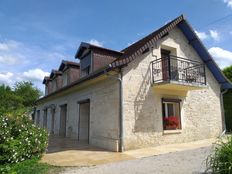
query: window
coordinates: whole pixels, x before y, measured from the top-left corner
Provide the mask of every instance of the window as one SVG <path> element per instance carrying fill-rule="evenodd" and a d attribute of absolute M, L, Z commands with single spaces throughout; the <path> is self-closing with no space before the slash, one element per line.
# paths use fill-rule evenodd
<path fill-rule="evenodd" d="M 87 68 L 82 69 L 81 76 L 82 74 L 82 77 L 89 75 L 90 71 L 90 66 L 85 67 Z"/>
<path fill-rule="evenodd" d="M 48 83 L 47 83 L 45 87 L 45 95 L 48 95 L 49 94 L 48 90 L 49 91 L 48 87 L 49 89 Z"/>
<path fill-rule="evenodd" d="M 180 104 L 181 100 L 177 99 L 162 99 L 162 103 L 163 117 L 163 129 L 166 130 L 172 130 L 181 129 L 181 121 L 180 108 Z"/>
<path fill-rule="evenodd" d="M 81 66 L 81 77 L 83 77 L 89 75 L 91 71 L 92 58 L 91 54 L 92 55 L 90 51 L 89 53 L 85 55 L 85 56 L 81 58 L 80 62 Z"/>
<path fill-rule="evenodd" d="M 55 81 L 57 81 L 55 77 L 52 81 L 52 92 L 56 91 L 57 86 L 57 82 Z"/>
<path fill-rule="evenodd" d="M 63 87 L 67 85 L 68 83 L 68 71 L 67 70 L 63 73 L 62 78 L 63 76 L 62 82 L 63 80 Z"/>

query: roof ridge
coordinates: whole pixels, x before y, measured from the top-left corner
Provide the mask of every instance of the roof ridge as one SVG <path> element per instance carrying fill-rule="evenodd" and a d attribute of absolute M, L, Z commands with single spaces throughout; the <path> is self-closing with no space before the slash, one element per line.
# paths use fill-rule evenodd
<path fill-rule="evenodd" d="M 110 64 L 111 67 L 114 67 L 126 64 L 135 59 L 135 57 L 139 56 L 145 49 L 154 44 L 154 42 L 161 38 L 162 36 L 172 29 L 179 23 L 185 19 L 184 15 L 183 14 L 179 16 L 165 25 L 149 34 L 141 39 L 130 46 L 122 50 L 123 52 L 124 50 L 124 57 L 121 59 L 117 59 Z"/>

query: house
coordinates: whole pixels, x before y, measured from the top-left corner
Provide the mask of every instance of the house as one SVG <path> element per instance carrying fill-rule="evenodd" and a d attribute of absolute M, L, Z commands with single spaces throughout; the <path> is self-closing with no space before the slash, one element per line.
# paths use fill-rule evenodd
<path fill-rule="evenodd" d="M 38 100 L 36 109 L 35 122 L 39 125 L 47 128 L 50 133 L 58 136 L 74 138 L 81 143 L 86 143 L 114 151 L 120 151 L 142 147 L 166 144 L 187 142 L 220 136 L 224 128 L 224 119 L 222 97 L 222 92 L 232 87 L 231 83 L 223 74 L 186 19 L 182 15 L 121 51 L 116 51 L 82 42 L 75 56 L 79 63 L 63 61 L 58 69 L 52 71 L 50 77 L 45 77 L 43 82 L 46 88 L 46 95 Z"/>

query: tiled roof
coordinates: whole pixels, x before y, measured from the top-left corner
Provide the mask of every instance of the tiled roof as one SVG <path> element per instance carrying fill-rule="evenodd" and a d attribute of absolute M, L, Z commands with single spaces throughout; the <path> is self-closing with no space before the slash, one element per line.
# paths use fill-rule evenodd
<path fill-rule="evenodd" d="M 60 75 L 62 75 L 62 72 L 57 70 L 52 70 L 51 75 L 50 73 L 50 78 L 53 78 L 53 76 Z"/>
<path fill-rule="evenodd" d="M 91 49 L 91 48 L 103 50 L 108 52 L 111 53 L 122 55 L 124 53 L 119 51 L 118 51 L 102 47 L 90 44 L 91 43 L 82 42 L 79 47 L 76 53 L 75 58 L 80 58 L 80 57 L 85 49 Z"/>
<path fill-rule="evenodd" d="M 184 20 L 184 16 L 182 15 L 165 25 L 159 29 L 155 31 L 138 41 L 126 48 L 121 51 L 122 52 L 124 53 L 121 59 L 116 60 L 110 64 L 113 67 L 121 66 L 130 62 L 142 54 L 144 50 L 145 50 L 151 46 L 153 46 L 157 40 L 158 40 L 167 33 L 171 30 L 178 24 L 183 20 Z"/>
<path fill-rule="evenodd" d="M 85 49 L 94 48 L 103 50 L 108 52 L 113 53 L 118 55 L 117 59 L 101 70 L 97 70 L 96 72 L 91 73 L 88 77 L 79 79 L 79 80 L 64 88 L 62 88 L 54 93 L 54 94 L 62 91 L 79 84 L 87 80 L 89 80 L 98 76 L 104 74 L 104 72 L 109 71 L 114 68 L 120 67 L 126 65 L 138 57 L 148 48 L 152 47 L 155 43 L 158 40 L 164 36 L 170 31 L 174 28 L 177 27 L 182 30 L 182 31 L 190 43 L 196 51 L 212 73 L 217 81 L 221 84 L 223 89 L 227 89 L 232 88 L 232 84 L 224 75 L 198 37 L 183 15 L 181 15 L 167 24 L 138 41 L 126 48 L 120 51 L 117 51 L 106 48 L 101 47 L 82 42 L 75 56 L 77 58 L 79 58 Z M 46 98 L 53 94 L 43 97 Z M 55 70 L 54 73 L 58 73 Z M 63 72 L 57 71 L 61 73 Z M 40 99 L 41 100 L 44 98 Z"/>
<path fill-rule="evenodd" d="M 62 60 L 61 65 L 60 63 L 59 71 L 62 71 L 65 67 L 66 66 L 70 66 L 79 68 L 80 66 L 80 64 L 76 62 L 66 60 Z"/>

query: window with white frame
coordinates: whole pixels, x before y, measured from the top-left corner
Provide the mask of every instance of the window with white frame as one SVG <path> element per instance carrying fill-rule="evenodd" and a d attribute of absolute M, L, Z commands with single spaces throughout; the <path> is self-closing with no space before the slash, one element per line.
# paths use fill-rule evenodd
<path fill-rule="evenodd" d="M 180 104 L 181 100 L 177 99 L 164 99 L 163 97 L 162 101 L 163 119 L 163 129 L 166 130 L 172 130 L 181 129 L 181 119 Z"/>

